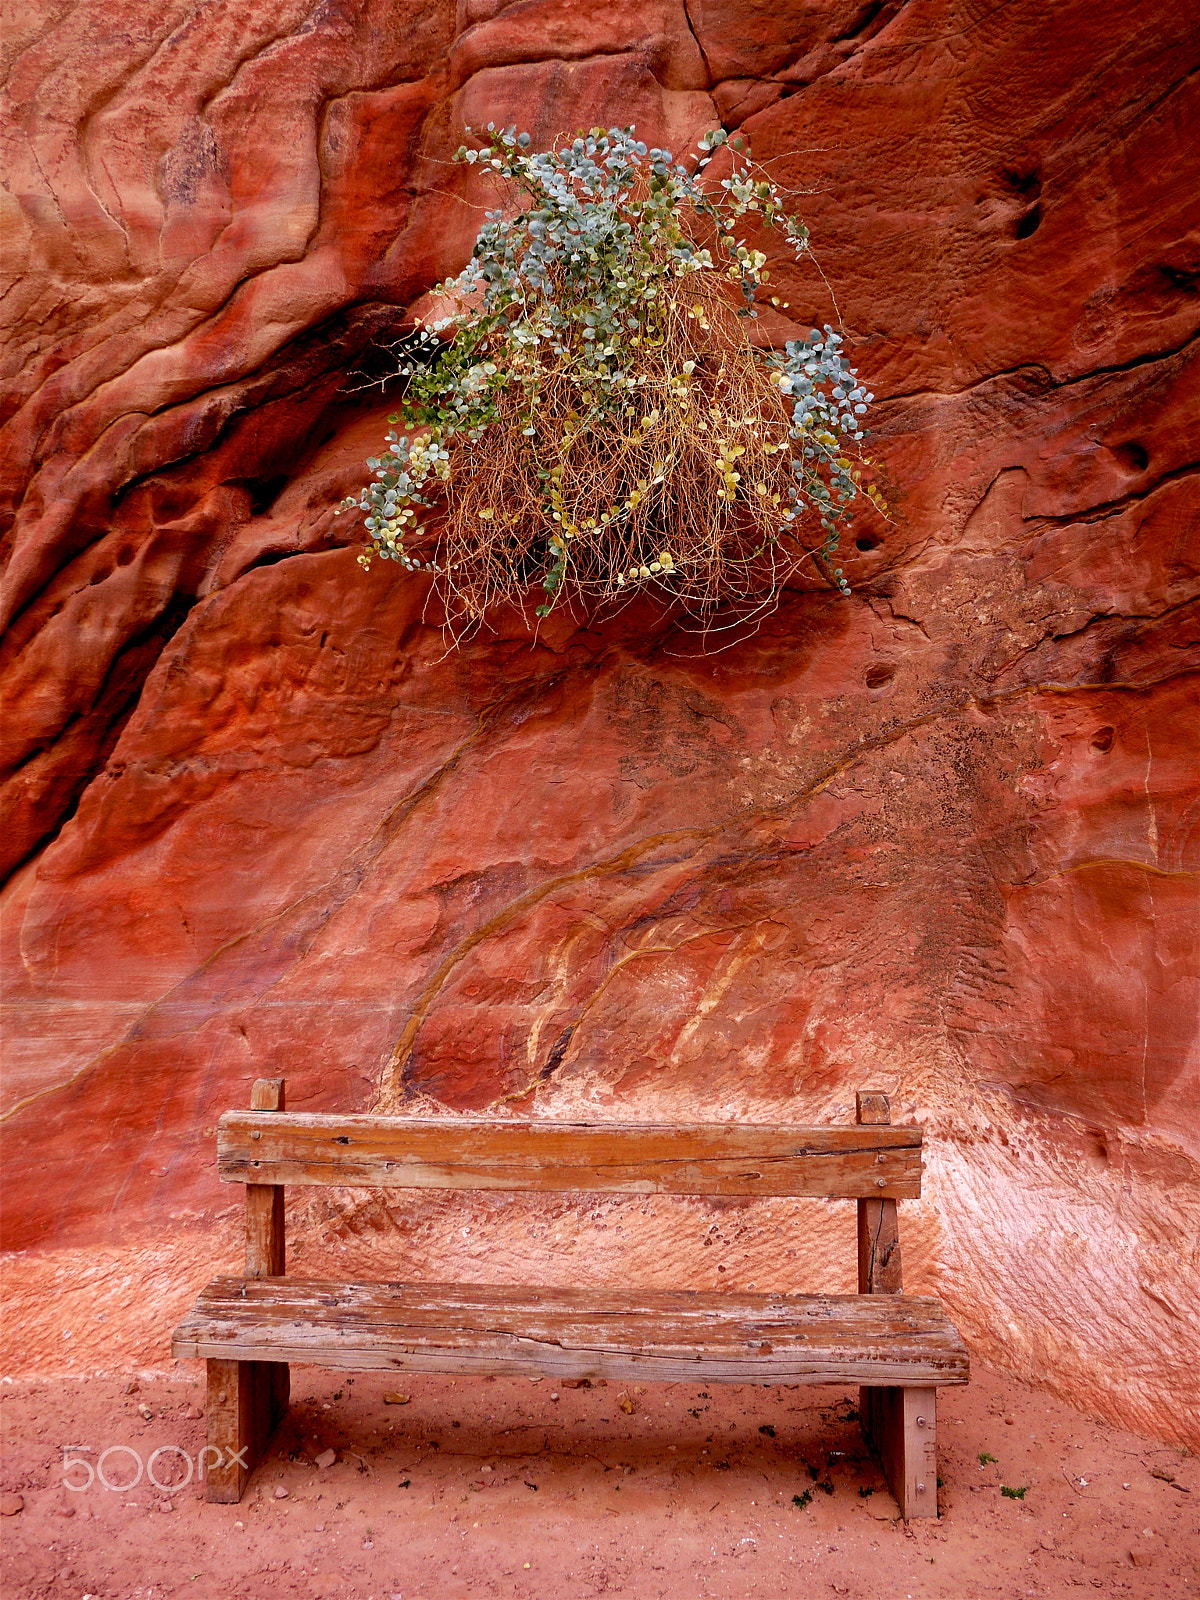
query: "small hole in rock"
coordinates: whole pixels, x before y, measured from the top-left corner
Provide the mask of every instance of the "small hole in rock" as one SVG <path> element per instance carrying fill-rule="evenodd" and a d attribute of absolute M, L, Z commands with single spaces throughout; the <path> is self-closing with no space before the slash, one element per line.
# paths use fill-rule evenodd
<path fill-rule="evenodd" d="M 1160 263 L 1156 271 L 1161 282 L 1168 293 L 1182 293 L 1190 296 L 1194 296 L 1200 283 L 1200 272 L 1183 268 L 1167 263 Z"/>
<path fill-rule="evenodd" d="M 1095 751 L 1106 752 L 1110 750 L 1113 742 L 1114 730 L 1110 725 L 1097 729 L 1091 739 L 1091 746 Z"/>
<path fill-rule="evenodd" d="M 137 546 L 134 544 L 126 544 L 121 549 L 117 557 L 117 566 L 125 566 L 131 564 L 137 553 Z"/>
<path fill-rule="evenodd" d="M 881 542 L 877 537 L 867 534 L 856 539 L 856 548 L 861 552 L 868 552 L 877 548 Z"/>
<path fill-rule="evenodd" d="M 1139 474 L 1145 471 L 1149 464 L 1148 452 L 1140 442 L 1129 441 L 1113 448 L 1112 453 L 1125 470 L 1133 474 Z"/>
<path fill-rule="evenodd" d="M 278 474 L 266 479 L 255 481 L 249 484 L 251 514 L 256 516 L 267 512 L 289 482 L 286 474 Z"/>
<path fill-rule="evenodd" d="M 866 673 L 865 681 L 868 688 L 874 690 L 881 689 L 891 682 L 895 673 L 895 668 L 892 664 L 880 662 L 871 666 Z"/>
<path fill-rule="evenodd" d="M 1040 204 L 1036 204 L 1019 219 L 1015 228 L 1015 236 L 1017 240 L 1024 240 L 1032 236 L 1039 229 L 1042 217 Z"/>
<path fill-rule="evenodd" d="M 1086 1140 L 1085 1159 L 1090 1169 L 1097 1172 L 1105 1170 L 1108 1166 L 1109 1158 L 1107 1147 L 1103 1138 L 1095 1133 L 1088 1133 Z"/>

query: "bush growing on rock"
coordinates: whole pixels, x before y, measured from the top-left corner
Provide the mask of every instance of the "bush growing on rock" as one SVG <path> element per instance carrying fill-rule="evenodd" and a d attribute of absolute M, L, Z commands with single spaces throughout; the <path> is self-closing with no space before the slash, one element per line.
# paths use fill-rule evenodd
<path fill-rule="evenodd" d="M 870 400 L 830 325 L 778 350 L 757 347 L 749 337 L 758 297 L 769 277 L 766 253 L 753 242 L 773 233 L 799 258 L 808 248 L 808 234 L 738 148 L 718 185 L 704 175 L 725 133 L 706 136 L 690 166 L 638 140 L 634 129 L 596 130 L 555 151 L 531 152 L 529 135 L 490 127 L 474 147 L 460 147 L 455 161 L 483 168 L 523 204 L 488 213 L 466 270 L 437 289 L 456 306 L 456 314 L 420 330 L 408 347 L 403 433 L 388 432 L 384 454 L 367 462 L 374 478 L 346 504 L 365 512 L 364 568 L 377 558 L 433 573 L 452 635 L 462 638 L 500 601 L 526 605 L 532 589 L 538 617 L 564 601 L 592 611 L 646 589 L 658 590 L 709 629 L 719 609 L 742 620 L 772 607 L 785 581 L 806 561 L 843 594 L 849 586 L 832 561 L 851 504 L 861 490 L 881 505 L 874 485 L 863 485 L 858 453 Z"/>

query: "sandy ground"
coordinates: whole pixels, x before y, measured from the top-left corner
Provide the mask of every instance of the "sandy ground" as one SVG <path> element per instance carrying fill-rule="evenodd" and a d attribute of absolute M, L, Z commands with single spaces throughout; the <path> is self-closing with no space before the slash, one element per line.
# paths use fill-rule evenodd
<path fill-rule="evenodd" d="M 396 1380 L 293 1368 L 293 1407 L 238 1506 L 207 1505 L 194 1481 L 170 1493 L 133 1480 L 142 1466 L 171 1489 L 204 1444 L 199 1363 L 179 1363 L 172 1372 L 4 1382 L 0 1580 L 7 1600 L 33 1597 L 222 1600 L 344 1595 L 369 1600 L 457 1600 L 461 1597 L 795 1597 L 1060 1596 L 1082 1589 L 1166 1600 L 1200 1593 L 1200 1461 L 1184 1452 L 1090 1420 L 1003 1376 L 977 1367 L 970 1388 L 941 1391 L 941 1520 L 905 1526 L 858 1434 L 854 1396 L 838 1390 L 665 1385 L 561 1388 L 514 1379 L 409 1381 L 407 1404 L 384 1403 Z M 64 1447 L 81 1462 L 64 1475 Z"/>

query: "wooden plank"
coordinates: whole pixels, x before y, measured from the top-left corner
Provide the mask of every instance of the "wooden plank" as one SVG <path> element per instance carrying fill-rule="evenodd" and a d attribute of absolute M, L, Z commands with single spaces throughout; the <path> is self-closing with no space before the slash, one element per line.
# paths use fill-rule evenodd
<path fill-rule="evenodd" d="M 937 1517 L 936 1388 L 931 1386 L 882 1387 L 873 1391 L 873 1442 L 890 1488 L 906 1520 Z"/>
<path fill-rule="evenodd" d="M 207 1363 L 207 1446 L 204 1456 L 207 1500 L 216 1503 L 237 1503 L 242 1497 L 248 1478 L 265 1450 L 279 1418 L 274 1415 L 273 1407 L 279 1373 L 288 1371 L 273 1362 L 210 1358 Z"/>
<path fill-rule="evenodd" d="M 246 1185 L 246 1277 L 283 1276 L 285 1271 L 284 1185 L 251 1183 Z"/>
<path fill-rule="evenodd" d="M 859 1126 L 868 1125 L 873 1126 L 890 1124 L 890 1097 L 882 1091 L 861 1091 L 856 1093 L 856 1121 Z"/>
<path fill-rule="evenodd" d="M 902 1270 L 896 1202 L 890 1198 L 871 1197 L 858 1200 L 858 1273 L 860 1293 L 900 1293 L 902 1286 Z M 890 1098 L 882 1091 L 866 1091 L 856 1094 L 856 1118 L 859 1125 L 876 1129 L 890 1125 Z"/>
<path fill-rule="evenodd" d="M 936 1393 L 935 1387 L 891 1386 L 860 1388 L 860 1415 L 863 1434 L 878 1454 L 888 1483 L 906 1520 L 937 1516 Z M 891 1200 L 871 1198 L 858 1201 L 858 1254 L 860 1294 L 870 1295 L 900 1295 L 902 1288 L 902 1266 L 896 1205 Z M 878 1090 L 856 1095 L 856 1118 L 859 1125 L 877 1127 L 890 1124 L 890 1098 Z"/>
<path fill-rule="evenodd" d="M 285 1254 L 284 1188 L 282 1184 L 255 1182 L 246 1184 L 247 1210 L 246 1277 L 284 1276 L 285 1271 Z M 285 1088 L 283 1079 L 261 1079 L 254 1084 L 251 1099 L 252 1110 L 260 1112 L 283 1112 L 285 1108 Z"/>
<path fill-rule="evenodd" d="M 899 1294 L 902 1290 L 902 1268 L 897 1209 L 894 1199 L 859 1199 L 857 1206 L 858 1285 L 860 1294 Z M 882 1091 L 867 1091 L 856 1094 L 856 1118 L 859 1125 L 876 1128 L 890 1124 L 890 1099 Z M 860 1420 L 864 1437 L 878 1450 L 875 1438 L 880 1410 L 876 1391 L 863 1386 L 859 1395 Z"/>
<path fill-rule="evenodd" d="M 916 1127 L 784 1127 L 765 1125 L 651 1125 L 468 1121 L 232 1111 L 220 1118 L 218 1142 L 219 1175 L 224 1181 L 258 1184 L 357 1184 L 387 1188 L 526 1190 L 706 1195 L 913 1198 L 920 1196 L 921 1130 Z"/>
<path fill-rule="evenodd" d="M 283 1276 L 286 1269 L 285 1190 L 282 1184 L 247 1184 L 246 1189 L 246 1278 Z M 251 1383 L 255 1412 L 255 1434 L 263 1434 L 262 1445 L 287 1413 L 290 1397 L 290 1374 L 286 1363 L 273 1363 Z M 251 1109 L 255 1111 L 281 1113 L 286 1109 L 284 1079 L 257 1079 L 251 1091 Z"/>
<path fill-rule="evenodd" d="M 858 1200 L 858 1272 L 859 1292 L 865 1294 L 902 1293 L 902 1265 L 896 1204 L 893 1200 Z"/>
<path fill-rule="evenodd" d="M 221 1278 L 210 1284 L 173 1336 L 175 1357 L 222 1357 L 251 1361 L 298 1361 L 354 1370 L 538 1375 L 636 1380 L 937 1385 L 969 1381 L 968 1351 L 936 1300 L 922 1297 L 803 1296 L 538 1288 L 479 1285 L 413 1285 Z"/>
<path fill-rule="evenodd" d="M 257 1111 L 284 1111 L 286 1097 L 285 1078 L 263 1078 L 255 1080 L 251 1092 L 251 1109 Z"/>
<path fill-rule="evenodd" d="M 252 1429 L 251 1396 L 242 1371 L 242 1363 L 235 1359 L 209 1359 L 207 1363 L 206 1428 L 207 1435 L 206 1466 L 206 1496 L 208 1501 L 218 1503 L 237 1503 L 241 1498 L 250 1469 L 249 1456 Z"/>

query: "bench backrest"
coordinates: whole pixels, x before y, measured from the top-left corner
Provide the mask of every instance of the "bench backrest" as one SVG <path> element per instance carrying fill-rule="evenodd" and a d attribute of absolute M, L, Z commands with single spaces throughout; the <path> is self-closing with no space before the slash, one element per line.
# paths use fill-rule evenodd
<path fill-rule="evenodd" d="M 222 1181 L 259 1185 L 347 1185 L 387 1188 L 592 1192 L 727 1196 L 798 1196 L 866 1200 L 902 1200 L 920 1196 L 922 1129 L 889 1126 L 886 1095 L 859 1095 L 857 1126 L 796 1127 L 755 1124 L 652 1125 L 397 1118 L 368 1115 L 297 1114 L 278 1110 L 233 1111 L 219 1119 L 218 1168 Z M 252 1103 L 283 1105 L 282 1081 L 259 1080 Z"/>

